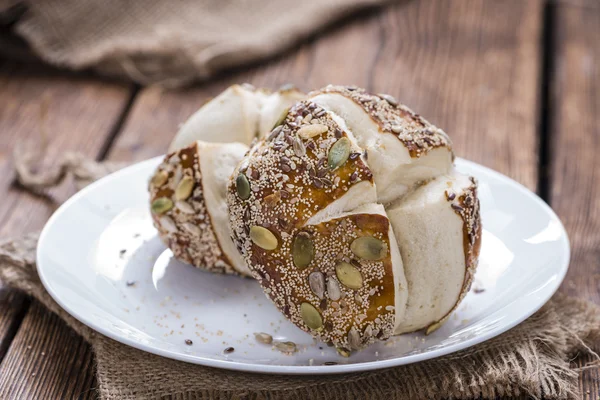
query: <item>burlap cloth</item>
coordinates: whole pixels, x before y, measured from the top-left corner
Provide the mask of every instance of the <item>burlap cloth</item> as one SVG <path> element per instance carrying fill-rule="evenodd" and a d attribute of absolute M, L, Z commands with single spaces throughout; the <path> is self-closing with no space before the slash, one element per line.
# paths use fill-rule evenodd
<path fill-rule="evenodd" d="M 551 399 L 578 398 L 578 370 L 569 362 L 581 352 L 592 354 L 597 361 L 600 342 L 600 306 L 556 294 L 538 313 L 513 329 L 491 340 L 466 350 L 441 358 L 405 366 L 376 371 L 341 375 L 309 376 L 262 375 L 222 370 L 179 362 L 146 353 L 113 341 L 79 323 L 54 302 L 42 285 L 36 272 L 35 255 L 37 234 L 30 235 L 0 243 L 0 280 L 5 284 L 24 290 L 62 318 L 91 344 L 95 357 L 100 396 L 104 399 L 134 399 L 157 398 L 170 395 L 176 398 L 230 399 L 380 399 L 495 398 L 499 396 L 531 396 Z M 32 172 L 31 164 L 35 157 L 20 149 L 15 164 L 20 183 L 27 189 L 38 191 L 58 184 L 70 174 L 80 186 L 118 168 L 121 164 L 97 163 L 75 154 L 66 154 L 55 168 L 43 168 L 41 174 Z M 598 361 L 584 368 L 597 368 Z"/>
<path fill-rule="evenodd" d="M 387 0 L 180 0 L 175 1 L 159 0 L 0 0 L 0 22 L 10 26 L 10 32 L 18 39 L 23 38 L 37 56 L 52 64 L 77 70 L 89 68 L 103 74 L 129 79 L 145 85 L 157 83 L 166 86 L 178 86 L 197 79 L 205 79 L 223 70 L 268 58 L 292 46 L 332 22 L 361 9 L 382 4 Z M 23 56 L 23 47 L 7 36 L 3 37 L 0 30 L 0 53 Z"/>

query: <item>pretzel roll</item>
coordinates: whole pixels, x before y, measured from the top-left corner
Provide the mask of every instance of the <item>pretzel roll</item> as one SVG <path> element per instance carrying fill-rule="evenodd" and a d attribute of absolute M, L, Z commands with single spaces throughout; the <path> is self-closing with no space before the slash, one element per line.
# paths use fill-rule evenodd
<path fill-rule="evenodd" d="M 237 142 L 249 145 L 255 138 L 269 131 L 280 116 L 290 105 L 305 97 L 303 93 L 293 88 L 284 88 L 272 93 L 267 89 L 257 89 L 248 84 L 233 85 L 204 105 L 183 124 L 169 147 L 169 153 L 189 145 L 198 140 L 221 143 Z"/>
<path fill-rule="evenodd" d="M 402 333 L 427 328 L 428 333 L 438 328 L 464 297 L 469 290 L 476 267 L 481 243 L 481 229 L 476 180 L 452 170 L 449 175 L 441 176 L 420 187 L 400 200 L 395 204 L 387 208 L 387 213 L 396 236 L 398 247 L 402 256 L 405 274 L 410 294 L 404 319 L 398 327 L 395 333 Z"/>
<path fill-rule="evenodd" d="M 248 149 L 245 145 L 238 143 L 219 144 L 197 141 L 190 145 L 167 155 L 149 182 L 151 212 L 154 224 L 163 242 L 170 248 L 177 259 L 208 271 L 231 274 L 249 275 L 249 271 L 230 238 L 227 206 L 225 200 L 227 182 L 232 171 Z"/>
<path fill-rule="evenodd" d="M 405 106 L 400 104 L 389 94 L 373 95 L 361 89 L 354 87 L 329 86 L 309 94 L 309 100 L 337 114 L 355 134 L 358 145 L 368 153 L 369 164 L 375 179 L 378 201 L 383 204 L 388 204 L 408 192 L 421 182 L 446 173 L 451 169 L 454 158 L 450 139 L 441 129 L 437 128 Z"/>

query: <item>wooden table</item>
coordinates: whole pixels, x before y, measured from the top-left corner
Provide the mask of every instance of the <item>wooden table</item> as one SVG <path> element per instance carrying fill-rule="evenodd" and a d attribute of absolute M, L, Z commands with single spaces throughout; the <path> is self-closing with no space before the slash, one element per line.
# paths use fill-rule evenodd
<path fill-rule="evenodd" d="M 14 186 L 11 157 L 13 146 L 19 141 L 38 139 L 42 129 L 52 137 L 48 156 L 50 160 L 66 150 L 75 150 L 99 159 L 137 161 L 163 153 L 179 124 L 203 103 L 232 83 L 248 81 L 257 86 L 276 87 L 289 81 L 306 90 L 330 83 L 358 84 L 376 92 L 390 92 L 452 135 L 457 154 L 502 172 L 540 194 L 560 215 L 570 234 L 573 250 L 571 268 L 560 291 L 600 303 L 600 155 L 600 82 L 600 2 L 596 0 L 569 0 L 548 3 L 542 0 L 425 0 L 403 3 L 387 9 L 364 12 L 362 16 L 338 24 L 284 55 L 257 66 L 232 71 L 206 84 L 175 92 L 114 82 L 84 74 L 72 74 L 0 59 L 0 237 L 5 238 L 40 229 L 58 204 L 75 191 L 69 184 L 50 191 L 48 197 L 33 196 Z M 58 318 L 19 292 L 4 287 L 0 292 L 0 398 L 94 398 L 96 384 L 90 347 Z M 581 376 L 580 386 L 585 399 L 599 400 L 600 368 L 586 370 Z M 47 118 L 41 118 L 40 109 L 48 105 Z M 574 363 L 582 364 L 590 358 L 579 357 Z"/>

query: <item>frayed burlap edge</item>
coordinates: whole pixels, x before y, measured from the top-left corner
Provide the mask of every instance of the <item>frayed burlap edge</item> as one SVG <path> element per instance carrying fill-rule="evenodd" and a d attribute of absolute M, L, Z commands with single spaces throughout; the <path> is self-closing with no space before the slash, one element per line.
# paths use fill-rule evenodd
<path fill-rule="evenodd" d="M 169 395 L 184 398 L 229 399 L 383 399 L 494 398 L 498 396 L 530 396 L 535 398 L 560 399 L 578 399 L 577 372 L 571 368 L 568 360 L 580 352 L 593 353 L 600 342 L 600 309 L 591 303 L 556 295 L 537 313 L 513 329 L 493 339 L 461 352 L 434 360 L 383 370 L 341 375 L 309 376 L 262 375 L 222 370 L 179 362 L 146 353 L 121 344 L 93 331 L 80 323 L 63 310 L 46 292 L 37 275 L 35 260 L 37 233 L 13 240 L 0 244 L 0 280 L 10 286 L 23 290 L 34 297 L 64 320 L 91 344 L 95 354 L 100 396 L 104 399 L 136 399 L 155 398 Z M 51 185 L 56 179 L 43 179 L 33 173 L 25 161 L 22 168 L 30 174 L 21 177 L 24 186 L 37 189 Z M 88 160 L 77 165 L 93 166 L 92 170 L 101 171 L 100 166 Z M 81 173 L 73 176 L 88 176 L 92 174 Z"/>

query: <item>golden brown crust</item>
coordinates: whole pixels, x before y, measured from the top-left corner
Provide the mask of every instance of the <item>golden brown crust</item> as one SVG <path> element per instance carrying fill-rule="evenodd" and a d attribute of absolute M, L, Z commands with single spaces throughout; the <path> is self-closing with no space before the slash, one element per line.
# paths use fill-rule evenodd
<path fill-rule="evenodd" d="M 359 236 L 373 236 L 390 248 L 388 219 L 380 214 L 362 213 L 344 216 L 314 225 L 305 224 L 312 216 L 347 193 L 352 186 L 365 181 L 372 185 L 372 175 L 357 146 L 351 143 L 348 157 L 339 166 L 331 167 L 329 154 L 336 145 L 350 143 L 349 135 L 326 111 L 307 100 L 293 107 L 282 124 L 254 147 L 241 163 L 230 182 L 227 195 L 233 239 L 256 278 L 279 309 L 298 326 L 324 341 L 331 342 L 341 348 L 359 348 L 377 338 L 387 338 L 392 334 L 394 322 L 394 286 L 390 250 L 381 260 L 371 261 L 357 259 L 350 247 L 352 241 Z M 341 283 L 336 273 L 336 266 L 343 261 L 349 263 L 351 269 L 360 271 L 360 284 L 351 288 Z M 249 198 L 239 192 L 235 181 L 241 175 L 240 181 L 247 180 L 251 189 Z M 298 267 L 293 258 L 298 254 L 304 255 L 311 254 L 308 264 Z M 294 242 L 298 236 L 303 236 L 310 246 L 294 250 Z M 306 314 L 315 317 L 307 323 Z"/>
<path fill-rule="evenodd" d="M 465 189 L 463 194 L 459 196 L 452 192 L 446 191 L 446 197 L 455 213 L 459 215 L 463 221 L 463 249 L 465 257 L 465 275 L 461 292 L 454 307 L 443 317 L 438 321 L 430 325 L 427 329 L 427 335 L 440 327 L 456 309 L 465 296 L 469 292 L 477 267 L 481 244 L 482 228 L 480 212 L 480 203 L 477 194 L 478 185 L 477 181 L 474 177 L 470 177 L 472 185 Z"/>
<path fill-rule="evenodd" d="M 374 122 L 378 124 L 382 131 L 396 135 L 408 150 L 412 158 L 417 158 L 438 147 L 446 147 L 451 151 L 452 144 L 447 134 L 404 105 L 399 103 L 392 96 L 385 94 L 371 95 L 363 89 L 352 86 L 340 86 L 330 85 L 318 91 L 310 93 L 310 97 L 323 93 L 334 93 L 339 94 L 352 100 L 364 109 Z"/>
<path fill-rule="evenodd" d="M 189 146 L 165 156 L 164 161 L 158 166 L 154 176 L 149 183 L 149 188 L 152 219 L 162 241 L 172 250 L 175 257 L 184 262 L 208 271 L 229 274 L 238 274 L 231 262 L 222 249 L 217 239 L 206 205 L 203 194 L 202 177 L 197 142 Z M 192 181 L 192 190 L 187 198 L 177 197 L 176 192 L 177 188 L 185 178 Z M 163 199 L 167 199 L 168 205 L 162 209 L 152 206 Z"/>

